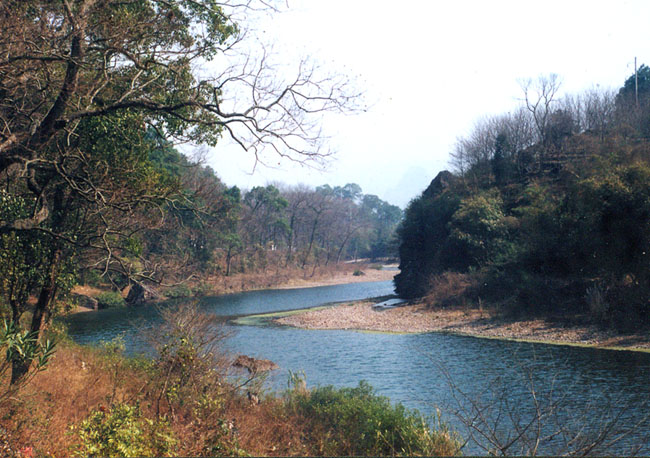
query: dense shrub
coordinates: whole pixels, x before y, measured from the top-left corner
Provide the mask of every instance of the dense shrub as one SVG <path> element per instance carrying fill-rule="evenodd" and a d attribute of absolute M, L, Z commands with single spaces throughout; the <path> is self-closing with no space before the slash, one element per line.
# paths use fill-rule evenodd
<path fill-rule="evenodd" d="M 89 417 L 80 423 L 78 434 L 81 442 L 76 455 L 81 456 L 122 456 L 126 457 L 145 456 L 162 456 L 170 454 L 177 442 L 173 435 L 167 421 L 154 421 L 142 416 L 139 407 L 126 404 L 118 404 L 107 409 L 102 406 L 97 410 L 93 410 Z"/>
<path fill-rule="evenodd" d="M 458 443 L 443 424 L 438 421 L 436 430 L 431 429 L 424 418 L 415 411 L 409 411 L 402 404 L 392 405 L 388 398 L 376 395 L 371 387 L 364 381 L 354 388 L 335 388 L 331 386 L 321 387 L 308 391 L 299 387 L 288 392 L 288 404 L 305 418 L 309 426 L 308 433 L 319 439 L 313 443 L 319 450 L 312 450 L 313 454 L 324 455 L 451 455 L 458 454 Z"/>
<path fill-rule="evenodd" d="M 193 296 L 193 291 L 189 286 L 184 284 L 180 284 L 170 288 L 165 292 L 165 296 L 169 298 L 185 298 Z"/>
<path fill-rule="evenodd" d="M 98 303 L 100 308 L 111 308 L 122 307 L 126 305 L 124 298 L 122 297 L 120 293 L 112 291 L 101 292 L 97 297 Z"/>
<path fill-rule="evenodd" d="M 567 313 L 571 314 L 588 313 L 601 323 L 631 330 L 650 322 L 650 256 L 650 167 L 642 164 L 617 165 L 610 162 L 593 170 L 585 177 L 567 174 L 561 180 L 515 184 L 499 189 L 446 188 L 436 194 L 425 193 L 409 205 L 401 231 L 401 272 L 395 279 L 397 292 L 403 297 L 426 297 L 429 304 L 460 303 L 480 297 L 501 304 L 507 303 L 510 311 L 548 314 Z M 454 276 L 456 272 L 479 272 L 485 279 L 478 288 L 467 289 L 465 294 L 444 275 Z M 587 289 L 596 282 L 603 287 L 602 295 L 592 288 L 586 297 Z"/>
<path fill-rule="evenodd" d="M 479 278 L 478 274 L 467 274 L 452 272 L 445 272 L 445 273 L 433 276 L 429 283 L 429 293 L 424 298 L 425 304 L 429 307 L 443 307 L 461 305 L 465 305 L 465 301 L 472 296 L 472 291 L 476 289 Z"/>

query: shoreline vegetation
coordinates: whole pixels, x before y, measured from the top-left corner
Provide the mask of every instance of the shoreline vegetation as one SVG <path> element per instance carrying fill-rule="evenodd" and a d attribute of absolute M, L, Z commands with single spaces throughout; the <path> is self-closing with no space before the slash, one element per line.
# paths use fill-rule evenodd
<path fill-rule="evenodd" d="M 508 314 L 493 306 L 475 305 L 465 300 L 462 305 L 430 306 L 425 299 L 413 300 L 408 304 L 376 311 L 373 306 L 387 297 L 356 301 L 329 304 L 298 310 L 251 315 L 238 318 L 234 323 L 254 325 L 271 322 L 281 325 L 313 330 L 349 330 L 390 333 L 421 333 L 436 332 L 475 337 L 557 345 L 583 346 L 604 349 L 650 352 L 650 338 L 642 331 L 628 333 L 612 328 L 607 328 L 579 317 L 532 317 Z M 393 264 L 384 265 L 363 262 L 340 264 L 334 269 L 318 269 L 313 276 L 297 275 L 268 276 L 242 275 L 228 277 L 228 284 L 221 282 L 212 283 L 206 295 L 266 289 L 285 289 L 318 287 L 362 282 L 389 281 L 399 272 Z M 96 288 L 80 287 L 75 292 L 95 296 L 102 291 Z M 83 313 L 94 310 L 83 306 L 78 306 L 69 313 Z M 441 297 L 436 302 L 446 303 L 448 298 Z"/>
<path fill-rule="evenodd" d="M 207 280 L 201 285 L 195 285 L 188 287 L 188 291 L 200 290 L 199 293 L 189 294 L 185 297 L 220 295 L 249 291 L 271 289 L 287 289 L 317 287 L 363 282 L 391 281 L 397 272 L 395 263 L 385 265 L 363 261 L 352 263 L 344 263 L 329 267 L 314 269 L 313 274 L 307 275 L 303 269 L 283 269 L 274 273 L 265 273 L 239 274 L 226 277 L 222 276 Z M 101 288 L 84 285 L 72 289 L 73 294 L 95 298 L 105 290 Z M 75 304 L 67 314 L 83 313 L 95 311 L 86 301 L 85 305 Z M 165 297 L 165 291 L 160 292 L 161 299 Z M 129 291 L 122 291 L 122 297 L 126 296 Z"/>
<path fill-rule="evenodd" d="M 264 383 L 266 371 L 276 369 L 273 363 L 227 352 L 221 344 L 227 335 L 214 316 L 206 315 L 190 304 L 163 311 L 163 322 L 149 337 L 157 356 L 150 358 L 124 355 L 124 341 L 116 339 L 99 346 L 77 345 L 59 333 L 59 345 L 46 370 L 38 373 L 18 394 L 0 402 L 0 455 L 15 458 L 78 456 L 395 456 L 403 455 L 448 456 L 459 454 L 461 440 L 439 418 L 430 425 L 427 417 L 379 395 L 365 381 L 352 388 L 321 387 L 307 388 L 304 375 L 289 373 L 288 388 L 282 392 L 270 392 Z M 63 332 L 50 328 L 49 333 Z"/>

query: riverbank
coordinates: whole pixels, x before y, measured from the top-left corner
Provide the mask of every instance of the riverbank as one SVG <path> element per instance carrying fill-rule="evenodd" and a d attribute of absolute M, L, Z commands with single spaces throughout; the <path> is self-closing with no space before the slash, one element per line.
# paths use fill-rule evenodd
<path fill-rule="evenodd" d="M 463 307 L 453 307 L 441 309 L 431 309 L 422 304 L 408 305 L 380 311 L 373 309 L 374 300 L 364 300 L 281 317 L 273 320 L 278 324 L 310 329 L 330 330 L 339 329 L 370 331 L 408 333 L 442 332 L 479 337 L 559 344 L 587 346 L 616 349 L 650 351 L 650 339 L 646 333 L 623 334 L 614 330 L 601 328 L 595 325 L 580 325 L 564 321 L 555 322 L 541 319 L 517 319 L 508 317 L 488 309 L 478 309 Z"/>
<path fill-rule="evenodd" d="M 400 272 L 397 269 L 397 265 L 384 265 L 375 267 L 367 265 L 358 266 L 354 264 L 343 271 L 337 271 L 314 278 L 309 278 L 299 277 L 290 279 L 283 284 L 278 285 L 276 289 L 286 289 L 327 286 L 365 282 L 392 281 L 394 276 Z"/>
<path fill-rule="evenodd" d="M 201 292 L 195 295 L 211 296 L 266 289 L 289 289 L 328 286 L 364 282 L 392 281 L 394 276 L 400 272 L 396 269 L 398 264 L 364 263 L 347 263 L 318 268 L 308 274 L 303 269 L 291 268 L 260 273 L 240 274 L 216 277 L 209 279 L 200 285 L 191 285 L 186 288 L 188 292 L 196 290 Z M 103 291 L 109 290 L 88 286 L 79 285 L 73 288 L 72 292 L 78 295 L 96 297 Z M 81 313 L 94 311 L 93 307 L 76 304 L 67 314 Z M 165 296 L 163 291 L 160 296 Z"/>
<path fill-rule="evenodd" d="M 232 355 L 219 350 L 203 352 L 194 348 L 194 342 L 205 344 L 205 325 L 215 331 L 213 319 L 190 307 L 166 315 L 164 325 L 152 331 L 153 342 L 167 350 L 154 359 L 125 357 L 123 341 L 116 340 L 94 347 L 74 344 L 64 335 L 51 335 L 60 342 L 46 369 L 36 374 L 22 390 L 8 397 L 5 390 L 0 390 L 0 456 L 11 458 L 82 456 L 393 456 L 400 450 L 408 450 L 420 456 L 447 456 L 459 454 L 459 441 L 445 424 L 438 423 L 433 430 L 420 416 L 375 394 L 366 383 L 353 388 L 322 387 L 307 389 L 305 379 L 294 373 L 285 392 L 273 395 L 264 386 L 264 372 L 275 368 L 271 362 Z M 330 408 L 323 410 L 320 404 L 324 398 Z M 0 380 L 6 388 L 7 373 Z M 385 437 L 396 438 L 394 442 L 385 441 Z"/>

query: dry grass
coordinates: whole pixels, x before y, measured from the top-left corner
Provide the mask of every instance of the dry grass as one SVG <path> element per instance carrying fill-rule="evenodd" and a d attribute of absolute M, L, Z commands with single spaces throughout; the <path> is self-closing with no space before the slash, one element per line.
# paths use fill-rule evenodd
<path fill-rule="evenodd" d="M 464 305 L 467 300 L 467 293 L 476 283 L 476 278 L 468 274 L 452 272 L 446 272 L 442 274 L 433 276 L 430 281 L 428 289 L 429 293 L 422 301 L 429 307 L 444 307 L 460 305 Z"/>
<path fill-rule="evenodd" d="M 310 267 L 303 269 L 294 266 L 284 267 L 279 266 L 271 267 L 262 272 L 246 273 L 241 273 L 230 276 L 216 276 L 208 279 L 206 283 L 209 289 L 209 294 L 219 294 L 271 288 L 291 288 L 340 284 L 349 283 L 391 280 L 399 272 L 392 270 L 385 270 L 377 269 L 375 265 L 364 263 L 343 263 L 339 264 L 332 264 L 328 266 Z M 353 276 L 354 270 L 362 270 L 365 275 Z"/>
<path fill-rule="evenodd" d="M 309 448 L 304 441 L 305 432 L 303 427 L 304 421 L 295 415 L 288 415 L 284 402 L 274 398 L 266 398 L 259 405 L 253 404 L 243 399 L 239 399 L 231 403 L 228 408 L 228 414 L 234 419 L 238 429 L 238 440 L 240 447 L 254 456 L 303 456 L 308 454 Z"/>
<path fill-rule="evenodd" d="M 294 456 L 317 455 L 329 450 L 334 454 L 346 453 L 342 445 L 351 437 L 348 430 L 335 432 L 343 439 L 334 439 L 332 426 L 318 418 L 305 418 L 292 401 L 295 392 L 308 400 L 312 394 L 299 384 L 284 397 L 247 396 L 247 390 L 260 392 L 261 380 L 241 379 L 237 381 L 225 377 L 233 362 L 224 364 L 223 354 L 219 352 L 221 335 L 212 317 L 204 315 L 187 304 L 169 315 L 153 343 L 158 350 L 158 357 L 152 360 L 124 358 L 118 342 L 109 343 L 102 348 L 90 348 L 63 341 L 47 369 L 39 374 L 14 398 L 0 405 L 0 454 L 8 450 L 25 450 L 27 453 L 5 455 L 14 457 L 123 456 L 123 452 L 106 452 L 108 446 L 118 443 L 144 447 L 138 456 L 210 456 L 221 455 Z M 345 408 L 359 407 L 358 400 L 351 399 Z M 122 419 L 125 411 L 129 416 L 125 424 Z M 365 401 L 377 404 L 377 399 Z"/>
<path fill-rule="evenodd" d="M 108 419 L 114 406 L 122 405 L 137 406 L 140 424 L 163 424 L 165 430 L 170 430 L 174 439 L 171 451 L 176 456 L 205 456 L 238 454 L 243 451 L 255 455 L 304 455 L 307 448 L 302 442 L 304 421 L 295 415 L 289 414 L 281 398 L 263 398 L 261 403 L 252 403 L 246 395 L 246 390 L 254 388 L 259 381 L 255 374 L 244 379 L 247 384 L 237 387 L 231 379 L 225 378 L 232 363 L 220 349 L 225 334 L 213 316 L 203 314 L 189 304 L 173 312 L 167 309 L 164 324 L 150 340 L 160 356 L 153 360 L 124 358 L 119 341 L 106 344 L 103 348 L 82 347 L 63 340 L 46 371 L 38 374 L 16 397 L 0 405 L 0 432 L 6 432 L 4 439 L 14 451 L 31 447 L 38 456 L 71 456 L 86 453 L 80 431 L 82 422 L 99 410 Z"/>
<path fill-rule="evenodd" d="M 93 297 L 95 297 L 106 290 L 95 287 L 87 285 L 77 285 L 70 291 L 73 293 Z"/>
<path fill-rule="evenodd" d="M 147 369 L 120 358 L 112 358 L 100 350 L 63 343 L 47 370 L 37 375 L 18 397 L 0 407 L 0 426 L 5 430 L 14 451 L 31 446 L 38 456 L 70 457 L 78 450 L 79 438 L 71 426 L 78 425 L 95 410 L 107 410 L 111 404 L 125 402 L 139 405 L 146 417 L 155 419 L 156 385 Z M 178 441 L 177 456 L 207 456 L 215 454 L 206 450 L 215 437 L 228 446 L 236 446 L 255 456 L 304 455 L 308 447 L 301 442 L 303 421 L 294 415 L 288 415 L 281 399 L 271 398 L 265 399 L 259 404 L 251 404 L 245 396 L 238 392 L 229 393 L 227 389 L 219 394 L 222 404 L 209 415 L 198 418 L 192 406 L 195 399 L 184 399 L 184 407 L 178 407 L 171 422 L 171 427 Z"/>
<path fill-rule="evenodd" d="M 114 384 L 104 358 L 96 350 L 70 345 L 64 345 L 59 348 L 47 370 L 37 375 L 30 385 L 26 387 L 17 399 L 1 407 L 2 417 L 2 426 L 8 431 L 18 449 L 31 445 L 40 455 L 69 456 L 74 439 L 69 427 L 85 418 L 92 410 L 106 405 L 113 395 Z M 122 385 L 116 388 L 115 396 L 124 397 L 136 390 L 136 377 L 127 377 Z"/>

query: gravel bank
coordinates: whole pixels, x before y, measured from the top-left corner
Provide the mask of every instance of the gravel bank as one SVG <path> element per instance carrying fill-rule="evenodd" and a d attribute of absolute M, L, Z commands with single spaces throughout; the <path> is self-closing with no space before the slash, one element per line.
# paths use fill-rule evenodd
<path fill-rule="evenodd" d="M 541 319 L 516 321 L 497 316 L 489 311 L 456 308 L 437 310 L 430 310 L 421 305 L 410 305 L 382 311 L 373 310 L 371 301 L 361 301 L 302 313 L 276 319 L 279 324 L 309 329 L 348 329 L 387 332 L 412 333 L 431 332 L 445 332 L 484 337 L 594 346 L 650 350 L 650 338 L 644 334 L 633 334 L 623 335 L 610 330 L 604 330 L 592 325 L 584 326 L 566 326 L 561 323 L 552 323 Z"/>

